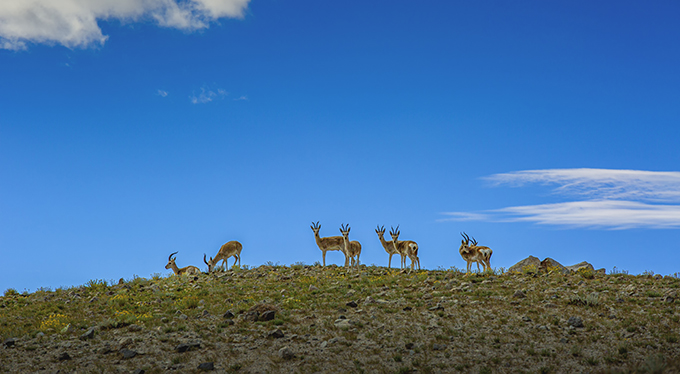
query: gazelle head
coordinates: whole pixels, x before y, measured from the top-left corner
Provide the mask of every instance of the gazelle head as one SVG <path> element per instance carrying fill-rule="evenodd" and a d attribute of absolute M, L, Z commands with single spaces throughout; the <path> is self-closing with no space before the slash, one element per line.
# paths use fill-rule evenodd
<path fill-rule="evenodd" d="M 390 235 L 392 237 L 392 241 L 397 241 L 400 234 L 399 228 L 399 224 L 395 230 L 392 226 L 391 228 Z"/>
<path fill-rule="evenodd" d="M 206 255 L 204 252 L 204 262 L 208 267 L 208 273 L 212 272 L 212 269 L 214 265 L 213 261 L 213 257 L 210 257 L 209 261 L 206 261 Z"/>
<path fill-rule="evenodd" d="M 459 249 L 459 250 L 461 253 L 465 253 L 469 252 L 470 241 L 470 237 L 465 233 L 464 232 L 460 234 L 462 235 L 464 239 L 461 241 L 461 245 Z"/>
<path fill-rule="evenodd" d="M 318 235 L 321 227 L 319 224 L 319 221 L 315 222 L 317 223 L 312 222 L 311 228 L 314 232 L 315 235 Z"/>
<path fill-rule="evenodd" d="M 378 225 L 376 230 L 375 231 L 381 239 L 383 238 L 385 233 L 385 229 L 384 226 L 380 226 Z"/>
<path fill-rule="evenodd" d="M 348 238 L 349 233 L 350 231 L 350 227 L 348 223 L 347 225 L 341 224 L 340 232 L 342 233 L 343 237 Z"/>
<path fill-rule="evenodd" d="M 169 255 L 168 262 L 165 267 L 165 269 L 171 269 L 176 266 L 175 262 L 176 258 L 173 258 L 173 255 L 177 254 L 179 252 L 175 252 Z"/>

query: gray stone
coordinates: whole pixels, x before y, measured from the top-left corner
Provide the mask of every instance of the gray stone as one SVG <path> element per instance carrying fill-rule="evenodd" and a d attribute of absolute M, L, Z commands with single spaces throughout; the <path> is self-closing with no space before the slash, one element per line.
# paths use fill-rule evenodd
<path fill-rule="evenodd" d="M 511 272 L 522 272 L 526 267 L 530 266 L 534 266 L 537 272 L 541 264 L 541 262 L 538 258 L 533 256 L 530 256 L 523 260 L 522 260 L 509 268 L 508 271 Z"/>
<path fill-rule="evenodd" d="M 548 271 L 555 271 L 564 274 L 568 274 L 569 270 L 564 266 L 555 260 L 551 258 L 547 258 L 540 262 L 539 270 L 547 272 Z"/>
<path fill-rule="evenodd" d="M 70 360 L 72 359 L 68 353 L 66 352 L 62 352 L 58 357 L 58 361 L 63 361 Z"/>
<path fill-rule="evenodd" d="M 520 290 L 517 290 L 513 295 L 512 297 L 515 298 L 525 298 L 526 296 L 524 292 Z"/>
<path fill-rule="evenodd" d="M 447 346 L 445 345 L 447 344 L 439 344 L 435 343 L 434 345 L 433 343 L 433 350 L 445 350 Z"/>
<path fill-rule="evenodd" d="M 259 316 L 259 320 L 263 321 L 267 321 L 274 320 L 275 316 L 275 311 L 271 310 L 269 311 L 264 312 Z"/>
<path fill-rule="evenodd" d="M 228 319 L 234 318 L 235 315 L 234 314 L 230 309 L 223 314 L 223 318 Z"/>
<path fill-rule="evenodd" d="M 83 334 L 78 338 L 81 340 L 85 340 L 93 338 L 95 334 L 95 328 L 93 327 L 89 329 Z"/>
<path fill-rule="evenodd" d="M 346 306 L 348 306 L 354 308 L 358 307 L 358 305 L 355 301 L 351 301 L 347 303 L 346 302 Z"/>
<path fill-rule="evenodd" d="M 214 363 L 212 362 L 208 362 L 204 363 L 201 363 L 197 368 L 203 371 L 211 371 L 215 369 L 214 367 Z"/>
<path fill-rule="evenodd" d="M 572 316 L 567 320 L 567 324 L 575 328 L 583 328 L 584 326 L 583 321 L 580 317 Z"/>
<path fill-rule="evenodd" d="M 120 351 L 124 359 L 129 359 L 134 357 L 137 356 L 138 352 L 135 352 L 137 351 L 125 348 L 123 349 L 120 350 Z"/>
<path fill-rule="evenodd" d="M 279 349 L 278 353 L 281 358 L 287 360 L 291 359 L 295 357 L 295 355 L 291 349 L 287 346 L 283 347 L 284 348 Z"/>
<path fill-rule="evenodd" d="M 277 339 L 285 337 L 284 336 L 284 334 L 282 330 L 278 329 L 275 330 L 269 333 L 269 337 Z"/>
<path fill-rule="evenodd" d="M 310 291 L 315 291 L 319 290 L 319 288 L 313 285 L 310 285 L 308 289 Z"/>
<path fill-rule="evenodd" d="M 200 343 L 198 342 L 193 342 L 189 343 L 183 343 L 176 346 L 175 350 L 180 353 L 186 352 L 195 349 L 200 348 Z"/>
<path fill-rule="evenodd" d="M 16 341 L 16 339 L 14 338 L 7 338 L 3 343 L 4 346 L 7 347 L 11 347 L 15 345 Z"/>
<path fill-rule="evenodd" d="M 145 374 L 145 370 L 143 369 L 137 369 L 131 374 Z"/>
<path fill-rule="evenodd" d="M 593 265 L 585 261 L 582 262 L 574 265 L 568 266 L 566 266 L 567 269 L 572 272 L 576 272 L 581 269 L 585 269 L 589 270 L 594 271 L 594 269 Z"/>
<path fill-rule="evenodd" d="M 243 319 L 247 321 L 255 322 L 258 321 L 259 315 L 260 314 L 256 311 L 251 311 L 246 313 L 243 315 Z"/>
<path fill-rule="evenodd" d="M 364 303 L 368 304 L 375 303 L 375 301 L 371 296 L 367 296 L 364 302 Z"/>
<path fill-rule="evenodd" d="M 348 319 L 337 319 L 336 321 L 335 319 L 334 325 L 338 328 L 343 329 L 347 329 L 351 327 L 352 325 L 351 321 Z"/>

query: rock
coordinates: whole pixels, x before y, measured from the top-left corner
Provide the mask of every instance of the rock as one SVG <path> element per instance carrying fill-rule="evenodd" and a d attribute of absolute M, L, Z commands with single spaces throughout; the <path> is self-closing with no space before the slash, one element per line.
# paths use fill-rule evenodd
<path fill-rule="evenodd" d="M 285 337 L 284 336 L 284 334 L 282 330 L 278 329 L 276 329 L 268 334 L 269 337 L 277 339 Z"/>
<path fill-rule="evenodd" d="M 447 346 L 445 345 L 447 344 L 439 344 L 435 343 L 434 345 L 433 343 L 433 350 L 445 350 Z"/>
<path fill-rule="evenodd" d="M 194 342 L 190 343 L 183 343 L 178 345 L 175 349 L 178 353 L 181 353 L 195 349 L 200 348 L 200 343 L 198 342 Z"/>
<path fill-rule="evenodd" d="M 244 314 L 243 317 L 244 320 L 254 322 L 258 321 L 259 315 L 260 314 L 256 311 L 251 311 Z"/>
<path fill-rule="evenodd" d="M 275 311 L 271 310 L 263 313 L 259 316 L 259 320 L 263 321 L 267 321 L 274 320 L 275 316 Z"/>
<path fill-rule="evenodd" d="M 522 321 L 527 322 L 532 322 L 532 319 L 531 318 L 527 316 L 523 316 L 522 319 Z"/>
<path fill-rule="evenodd" d="M 62 352 L 58 357 L 58 361 L 63 361 L 70 360 L 72 359 L 68 353 L 66 352 Z"/>
<path fill-rule="evenodd" d="M 89 329 L 83 334 L 78 338 L 81 340 L 85 340 L 93 338 L 95 334 L 95 328 L 93 327 Z"/>
<path fill-rule="evenodd" d="M 223 314 L 223 318 L 228 319 L 234 318 L 235 315 L 234 314 L 230 309 Z"/>
<path fill-rule="evenodd" d="M 16 342 L 16 339 L 14 338 L 8 338 L 10 339 L 6 339 L 3 343 L 4 346 L 8 348 L 14 346 Z"/>
<path fill-rule="evenodd" d="M 541 264 L 541 261 L 537 258 L 533 256 L 530 256 L 523 260 L 522 260 L 509 268 L 508 271 L 511 272 L 521 272 L 527 267 L 531 266 L 535 266 L 535 269 L 537 272 Z"/>
<path fill-rule="evenodd" d="M 208 362 L 204 363 L 201 363 L 198 367 L 199 370 L 206 371 L 211 371 L 215 369 L 214 367 L 214 363 L 212 362 Z"/>
<path fill-rule="evenodd" d="M 319 288 L 313 285 L 310 285 L 308 289 L 310 291 L 318 291 L 319 289 Z"/>
<path fill-rule="evenodd" d="M 364 302 L 366 304 L 376 303 L 375 302 L 375 301 L 371 296 L 367 296 Z"/>
<path fill-rule="evenodd" d="M 129 359 L 134 357 L 137 356 L 138 352 L 135 351 L 130 349 L 124 348 L 120 350 L 120 351 L 124 359 Z"/>
<path fill-rule="evenodd" d="M 335 319 L 334 325 L 338 328 L 343 329 L 347 329 L 351 327 L 352 325 L 351 321 L 348 319 L 337 319 L 336 321 Z"/>
<path fill-rule="evenodd" d="M 568 274 L 569 270 L 561 264 L 555 260 L 551 258 L 547 258 L 540 262 L 539 270 L 546 272 L 551 271 L 555 271 L 564 274 Z"/>
<path fill-rule="evenodd" d="M 137 369 L 131 374 L 145 374 L 145 370 L 143 369 Z"/>
<path fill-rule="evenodd" d="M 409 350 L 413 349 L 414 345 L 412 342 L 407 343 L 405 344 L 405 348 Z"/>
<path fill-rule="evenodd" d="M 408 306 L 407 306 L 403 308 L 403 311 L 411 311 L 412 309 L 412 307 Z"/>
<path fill-rule="evenodd" d="M 595 273 L 604 275 L 606 274 L 606 270 L 605 268 L 601 268 L 596 270 L 595 269 Z"/>
<path fill-rule="evenodd" d="M 346 302 L 346 306 L 348 306 L 354 308 L 358 307 L 358 304 L 356 302 L 352 301 L 351 301 L 347 303 Z"/>
<path fill-rule="evenodd" d="M 135 324 L 131 324 L 133 325 L 128 326 L 128 331 L 133 332 L 137 332 L 142 330 L 143 328 L 140 326 Z"/>
<path fill-rule="evenodd" d="M 444 307 L 439 303 L 435 306 L 428 309 L 431 311 L 435 311 L 444 310 Z"/>
<path fill-rule="evenodd" d="M 320 348 L 322 348 L 322 349 L 327 347 L 328 343 L 328 341 L 324 341 L 320 344 Z"/>
<path fill-rule="evenodd" d="M 572 316 L 567 320 L 567 324 L 575 328 L 583 328 L 584 326 L 583 321 L 580 317 Z"/>
<path fill-rule="evenodd" d="M 567 269 L 572 272 L 576 272 L 581 269 L 585 269 L 589 270 L 594 271 L 594 269 L 593 265 L 585 261 L 582 262 L 574 265 L 568 266 L 566 266 Z"/>
<path fill-rule="evenodd" d="M 294 358 L 295 356 L 292 350 L 287 346 L 284 347 L 280 349 L 279 349 L 278 353 L 281 358 L 287 360 Z"/>
<path fill-rule="evenodd" d="M 124 337 L 119 340 L 119 346 L 122 348 L 126 347 L 132 344 L 133 343 L 133 339 L 129 337 Z"/>
<path fill-rule="evenodd" d="M 525 298 L 526 296 L 524 292 L 520 290 L 517 290 L 513 295 L 512 297 L 515 298 Z"/>

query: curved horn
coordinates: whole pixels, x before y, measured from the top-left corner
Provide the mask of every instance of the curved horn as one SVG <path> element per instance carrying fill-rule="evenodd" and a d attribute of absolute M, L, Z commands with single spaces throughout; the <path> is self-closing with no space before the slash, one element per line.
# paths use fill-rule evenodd
<path fill-rule="evenodd" d="M 472 237 L 472 244 L 476 246 L 478 243 L 474 237 Z"/>
<path fill-rule="evenodd" d="M 205 264 L 208 265 L 210 264 L 206 261 L 206 255 L 204 252 L 204 258 L 203 259 Z"/>
<path fill-rule="evenodd" d="M 171 261 L 172 256 L 178 253 L 178 250 L 177 252 L 171 253 L 168 259 L 168 261 Z"/>

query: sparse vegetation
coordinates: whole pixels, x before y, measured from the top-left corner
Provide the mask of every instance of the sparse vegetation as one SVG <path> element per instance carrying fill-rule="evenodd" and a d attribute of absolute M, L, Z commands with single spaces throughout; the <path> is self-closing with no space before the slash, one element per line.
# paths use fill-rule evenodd
<path fill-rule="evenodd" d="M 213 362 L 218 372 L 314 372 L 318 371 L 395 373 L 400 372 L 578 372 L 589 371 L 649 373 L 680 369 L 680 319 L 677 310 L 680 278 L 646 274 L 636 276 L 615 270 L 608 274 L 581 271 L 571 274 L 529 268 L 517 274 L 496 270 L 466 275 L 458 268 L 404 272 L 397 269 L 362 265 L 357 269 L 296 263 L 289 267 L 271 263 L 259 267 L 235 266 L 230 270 L 192 276 L 163 276 L 155 273 L 149 280 L 138 277 L 122 283 L 93 280 L 80 287 L 20 293 L 10 288 L 0 300 L 0 366 L 0 372 L 31 372 L 38 361 L 47 371 L 132 371 L 142 368 L 147 372 L 197 372 L 199 363 Z M 123 348 L 143 353 L 128 359 L 123 357 Z M 178 345 L 197 343 L 185 352 L 177 353 Z M 268 310 L 276 314 L 270 320 L 262 317 Z M 288 346 L 290 353 L 278 352 Z M 83 338 L 91 330 L 92 336 Z"/>

